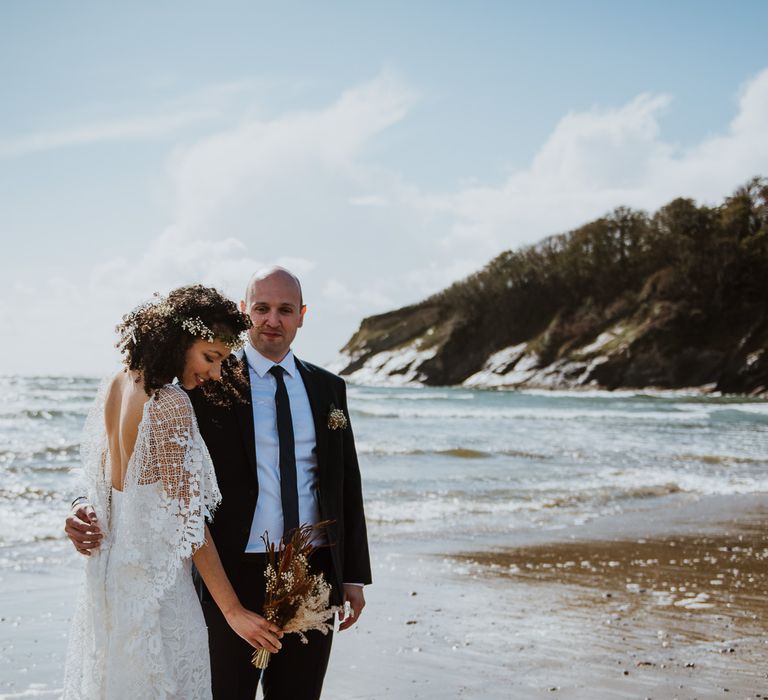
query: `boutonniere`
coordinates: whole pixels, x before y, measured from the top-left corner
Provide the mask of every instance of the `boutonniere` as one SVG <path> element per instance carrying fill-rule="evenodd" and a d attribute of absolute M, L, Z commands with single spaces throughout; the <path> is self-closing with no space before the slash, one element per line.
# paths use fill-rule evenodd
<path fill-rule="evenodd" d="M 331 404 L 328 416 L 328 421 L 327 425 L 329 430 L 346 429 L 348 426 L 348 421 L 342 409 L 338 409 L 332 404 Z"/>

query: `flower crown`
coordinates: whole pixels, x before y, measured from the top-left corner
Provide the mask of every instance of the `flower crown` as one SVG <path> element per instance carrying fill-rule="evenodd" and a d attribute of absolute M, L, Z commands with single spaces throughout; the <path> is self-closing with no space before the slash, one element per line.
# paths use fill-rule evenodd
<path fill-rule="evenodd" d="M 152 299 L 140 305 L 133 313 L 138 313 L 145 309 L 152 308 L 156 309 L 158 313 L 192 335 L 203 339 L 209 342 L 213 342 L 217 339 L 224 343 L 234 351 L 241 350 L 245 343 L 244 334 L 229 335 L 217 334 L 203 322 L 199 316 L 185 317 L 177 315 L 170 303 L 157 292 L 155 292 Z M 250 317 L 242 313 L 248 327 L 251 325 Z M 134 342 L 136 337 L 132 335 Z"/>
<path fill-rule="evenodd" d="M 217 338 L 233 350 L 240 350 L 244 345 L 244 340 L 242 335 L 218 335 L 206 325 L 199 316 L 182 318 L 175 316 L 173 318 L 174 322 L 178 322 L 183 329 L 192 335 L 213 343 Z"/>

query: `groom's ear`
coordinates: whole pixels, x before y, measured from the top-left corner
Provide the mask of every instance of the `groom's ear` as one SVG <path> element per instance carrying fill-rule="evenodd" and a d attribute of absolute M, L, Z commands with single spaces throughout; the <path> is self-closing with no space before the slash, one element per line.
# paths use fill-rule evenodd
<path fill-rule="evenodd" d="M 304 316 L 307 310 L 307 306 L 306 305 L 302 305 L 300 309 L 300 318 L 298 323 L 298 327 L 302 327 L 303 326 Z"/>
<path fill-rule="evenodd" d="M 240 311 L 243 313 L 247 313 L 246 310 L 246 304 L 244 300 L 241 300 L 239 304 Z"/>

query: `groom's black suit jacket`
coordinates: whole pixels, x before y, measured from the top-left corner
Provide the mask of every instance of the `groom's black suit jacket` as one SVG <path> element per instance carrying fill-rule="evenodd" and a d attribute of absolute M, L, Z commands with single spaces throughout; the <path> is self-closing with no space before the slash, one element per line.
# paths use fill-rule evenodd
<path fill-rule="evenodd" d="M 328 427 L 328 416 L 332 406 L 343 411 L 349 418 L 345 382 L 339 377 L 321 368 L 296 358 L 296 365 L 307 391 L 315 426 L 319 481 L 319 502 L 321 519 L 333 521 L 327 531 L 333 565 L 332 604 L 341 604 L 343 582 L 371 584 L 371 573 L 359 467 L 351 425 L 333 430 Z M 216 406 L 207 401 L 201 390 L 197 389 L 189 393 L 194 408 L 201 433 L 211 455 L 222 497 L 221 503 L 214 515 L 210 530 L 225 570 L 231 578 L 238 569 L 248 540 L 258 495 L 258 486 L 253 414 L 250 389 L 246 393 L 245 402 L 228 407 Z M 209 592 L 201 585 L 201 599 L 211 600 Z M 245 376 L 250 376 L 246 365 Z"/>

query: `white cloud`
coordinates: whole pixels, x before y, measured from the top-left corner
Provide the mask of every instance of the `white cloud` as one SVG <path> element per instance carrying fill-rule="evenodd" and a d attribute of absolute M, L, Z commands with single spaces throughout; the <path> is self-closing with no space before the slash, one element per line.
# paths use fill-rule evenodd
<path fill-rule="evenodd" d="M 389 204 L 388 200 L 384 197 L 380 195 L 362 195 L 364 196 L 351 197 L 349 203 L 355 206 L 367 206 L 371 207 L 386 206 Z"/>
<path fill-rule="evenodd" d="M 44 151 L 93 143 L 113 141 L 138 140 L 163 136 L 190 125 L 208 121 L 216 115 L 211 111 L 194 111 L 134 118 L 109 120 L 66 129 L 51 131 L 41 131 L 0 141 L 0 158 L 6 158 Z"/>
<path fill-rule="evenodd" d="M 353 291 L 336 278 L 330 278 L 325 283 L 323 290 L 323 297 L 336 306 L 341 306 L 344 311 L 364 312 L 368 314 L 377 311 L 384 311 L 393 307 L 394 301 L 389 297 L 373 289 L 361 289 Z"/>
<path fill-rule="evenodd" d="M 223 116 L 228 108 L 232 108 L 243 95 L 264 87 L 252 81 L 233 81 L 224 83 L 208 85 L 194 92 L 177 97 L 167 102 L 164 107 L 152 114 L 129 117 L 123 116 L 103 119 L 75 126 L 44 130 L 0 139 L 0 158 L 16 157 L 34 153 L 97 143 L 146 140 L 169 136 L 191 126 L 205 124 Z"/>
<path fill-rule="evenodd" d="M 175 216 L 178 227 L 189 234 L 201 233 L 207 235 L 217 233 L 223 219 L 228 226 L 227 210 L 236 209 L 239 216 L 247 209 L 246 222 L 259 221 L 258 211 L 273 202 L 276 192 L 282 203 L 289 205 L 288 198 L 317 208 L 315 189 L 341 184 L 346 188 L 355 177 L 356 159 L 364 147 L 375 135 L 403 118 L 414 98 L 413 93 L 393 76 L 385 73 L 369 83 L 343 93 L 336 102 L 324 109 L 291 113 L 274 120 L 245 120 L 233 129 L 225 129 L 175 153 L 170 163 L 169 174 L 175 186 Z M 273 236 L 274 230 L 266 229 L 262 235 Z"/>
<path fill-rule="evenodd" d="M 744 86 L 737 113 L 724 134 L 714 135 L 685 150 L 663 140 L 659 120 L 662 112 L 672 104 L 669 95 L 641 95 L 618 109 L 595 109 L 563 116 L 528 168 L 512 173 L 505 182 L 494 186 L 470 187 L 448 194 L 425 198 L 424 205 L 456 216 L 446 243 L 453 251 L 472 247 L 490 256 L 507 248 L 535 241 L 546 235 L 569 230 L 622 204 L 651 210 L 680 195 L 714 204 L 754 175 L 768 173 L 768 70 L 764 70 Z"/>

